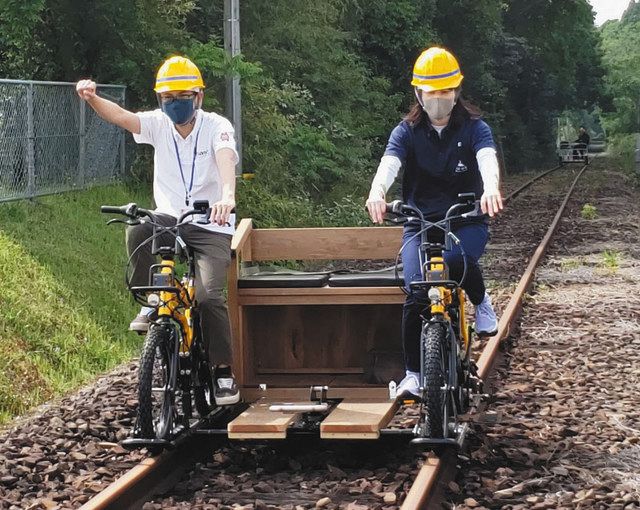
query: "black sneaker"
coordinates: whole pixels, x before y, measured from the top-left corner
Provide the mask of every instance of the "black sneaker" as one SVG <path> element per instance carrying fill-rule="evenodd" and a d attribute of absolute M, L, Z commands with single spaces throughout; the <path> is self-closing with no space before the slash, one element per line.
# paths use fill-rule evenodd
<path fill-rule="evenodd" d="M 215 401 L 218 406 L 229 405 L 239 402 L 240 398 L 239 391 L 230 367 L 217 367 L 214 371 L 214 395 Z"/>

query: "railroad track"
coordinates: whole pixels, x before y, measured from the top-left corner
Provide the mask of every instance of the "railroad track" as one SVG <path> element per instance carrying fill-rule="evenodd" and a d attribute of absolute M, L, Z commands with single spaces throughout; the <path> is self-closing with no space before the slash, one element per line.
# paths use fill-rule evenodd
<path fill-rule="evenodd" d="M 82 510 L 140 508 L 152 495 L 161 493 L 172 486 L 178 479 L 196 463 L 210 456 L 220 443 L 214 437 L 198 434 L 187 437 L 175 450 L 165 452 L 159 456 L 146 459 L 126 473 L 100 493 L 81 507 Z M 524 295 L 532 283 L 535 269 L 543 258 L 575 186 L 587 167 L 583 166 L 577 174 L 544 237 L 531 256 L 527 267 L 501 316 L 498 333 L 485 346 L 478 360 L 479 375 L 484 380 L 489 380 L 497 359 L 501 343 L 510 335 L 521 308 Z M 456 453 L 450 450 L 444 452 L 439 456 L 432 454 L 425 459 L 401 507 L 403 510 L 431 508 L 442 495 L 442 490 L 455 471 Z M 510 201 L 537 181 L 561 167 L 555 167 L 532 178 L 507 196 L 505 201 Z"/>

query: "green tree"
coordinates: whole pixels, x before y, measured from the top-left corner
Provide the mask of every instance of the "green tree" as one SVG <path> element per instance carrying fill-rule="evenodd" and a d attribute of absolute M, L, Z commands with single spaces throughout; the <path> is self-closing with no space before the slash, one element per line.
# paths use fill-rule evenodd
<path fill-rule="evenodd" d="M 604 53 L 604 64 L 608 71 L 606 81 L 609 91 L 614 98 L 615 113 L 607 117 L 609 130 L 615 133 L 629 133 L 640 130 L 640 75 L 638 71 L 640 67 L 640 4 L 635 4 L 629 7 L 622 21 L 608 21 L 602 28 L 602 49 Z"/>
<path fill-rule="evenodd" d="M 38 24 L 45 7 L 45 0 L 4 0 L 0 5 L 0 76 L 18 79 L 29 77 L 37 72 L 41 63 L 37 58 L 40 49 L 42 49 L 42 45 L 34 35 L 34 29 Z"/>

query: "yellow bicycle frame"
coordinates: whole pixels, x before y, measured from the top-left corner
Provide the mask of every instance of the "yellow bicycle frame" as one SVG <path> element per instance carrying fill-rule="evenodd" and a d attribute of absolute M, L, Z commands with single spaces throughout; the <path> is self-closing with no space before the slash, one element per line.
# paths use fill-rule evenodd
<path fill-rule="evenodd" d="M 158 317 L 171 317 L 180 323 L 184 334 L 180 348 L 180 352 L 187 352 L 190 350 L 194 334 L 192 311 L 189 303 L 193 302 L 195 295 L 195 288 L 192 281 L 188 281 L 186 286 L 178 281 L 176 286 L 180 290 L 179 294 L 168 291 L 161 291 L 159 294 L 161 304 L 158 308 Z M 162 260 L 160 274 L 167 275 L 173 275 L 175 270 L 175 262 L 172 260 Z"/>
<path fill-rule="evenodd" d="M 465 294 L 463 289 L 457 288 L 457 294 L 459 305 L 459 329 L 462 342 L 461 348 L 461 352 L 467 354 L 470 340 L 468 329 L 466 325 L 465 304 Z M 432 317 L 437 314 L 442 315 L 448 322 L 451 319 L 446 311 L 447 307 L 452 303 L 452 291 L 445 287 L 436 287 L 440 294 L 440 300 L 435 303 L 432 302 L 430 309 Z M 445 265 L 442 257 L 432 257 L 429 263 L 427 274 L 431 272 L 441 275 L 444 273 Z"/>

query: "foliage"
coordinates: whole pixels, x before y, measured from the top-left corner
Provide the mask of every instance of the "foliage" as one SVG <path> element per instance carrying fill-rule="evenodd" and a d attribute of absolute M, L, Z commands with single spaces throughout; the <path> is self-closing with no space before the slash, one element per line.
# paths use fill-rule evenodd
<path fill-rule="evenodd" d="M 602 28 L 602 38 L 603 62 L 607 69 L 606 83 L 614 100 L 615 112 L 606 117 L 608 131 L 612 133 L 629 133 L 635 131 L 640 132 L 640 77 L 637 71 L 640 67 L 640 18 L 640 4 L 636 4 L 636 10 L 629 11 L 623 20 L 607 22 Z M 637 18 L 633 13 L 638 12 Z"/>
<path fill-rule="evenodd" d="M 587 203 L 582 206 L 581 213 L 580 213 L 582 218 L 587 220 L 591 220 L 596 219 L 598 215 L 596 207 L 588 203 Z"/>
<path fill-rule="evenodd" d="M 0 421 L 40 403 L 56 394 L 70 389 L 130 358 L 139 350 L 139 339 L 126 331 L 128 322 L 135 313 L 135 308 L 122 283 L 125 263 L 124 234 L 121 228 L 106 227 L 106 217 L 99 212 L 99 205 L 126 203 L 132 201 L 148 205 L 149 193 L 138 193 L 121 185 L 15 203 L 0 204 L 0 280 L 2 284 L 0 302 L 3 312 L 0 324 Z"/>
<path fill-rule="evenodd" d="M 602 79 L 604 73 L 598 48 L 599 36 L 593 24 L 593 14 L 590 6 L 586 0 L 551 0 L 547 1 L 513 0 L 506 4 L 503 18 L 505 34 L 498 45 L 498 55 L 496 59 L 499 79 L 507 89 L 507 100 L 501 108 L 506 116 L 504 133 L 508 138 L 513 132 L 516 139 L 505 139 L 507 157 L 518 167 L 529 166 L 539 160 L 538 154 L 552 155 L 555 142 L 555 117 L 562 111 L 568 109 L 592 109 L 594 104 L 607 100 L 603 94 Z"/>
<path fill-rule="evenodd" d="M 637 180 L 639 176 L 635 170 L 636 140 L 637 134 L 613 134 L 608 141 L 608 152 L 611 162 L 619 166 L 628 173 L 632 171 L 634 176 Z"/>
<path fill-rule="evenodd" d="M 42 44 L 32 34 L 32 27 L 37 24 L 45 7 L 45 0 L 5 0 L 0 6 L 0 76 L 5 76 L 18 78 L 34 74 L 37 69 L 37 63 L 33 57 Z"/>
<path fill-rule="evenodd" d="M 614 272 L 619 268 L 620 262 L 620 252 L 613 250 L 605 250 L 602 254 L 603 259 L 602 262 L 602 266 Z"/>
<path fill-rule="evenodd" d="M 464 93 L 484 110 L 511 168 L 534 166 L 553 154 L 553 120 L 558 110 L 589 107 L 602 98 L 600 56 L 592 12 L 586 0 L 559 1 L 499 0 L 316 0 L 255 0 L 241 3 L 243 57 L 228 58 L 222 48 L 223 3 L 200 0 L 125 1 L 71 0 L 7 0 L 0 9 L 0 73 L 13 77 L 73 81 L 82 76 L 93 76 L 103 82 L 126 83 L 132 108 L 155 106 L 151 87 L 155 68 L 169 53 L 187 53 L 202 67 L 207 85 L 206 108 L 223 109 L 225 76 L 238 74 L 243 84 L 244 165 L 268 177 L 261 181 L 269 190 L 310 199 L 316 204 L 332 203 L 353 192 L 363 196 L 391 128 L 414 99 L 409 82 L 413 61 L 424 47 L 441 43 L 456 52 L 465 74 Z"/>

